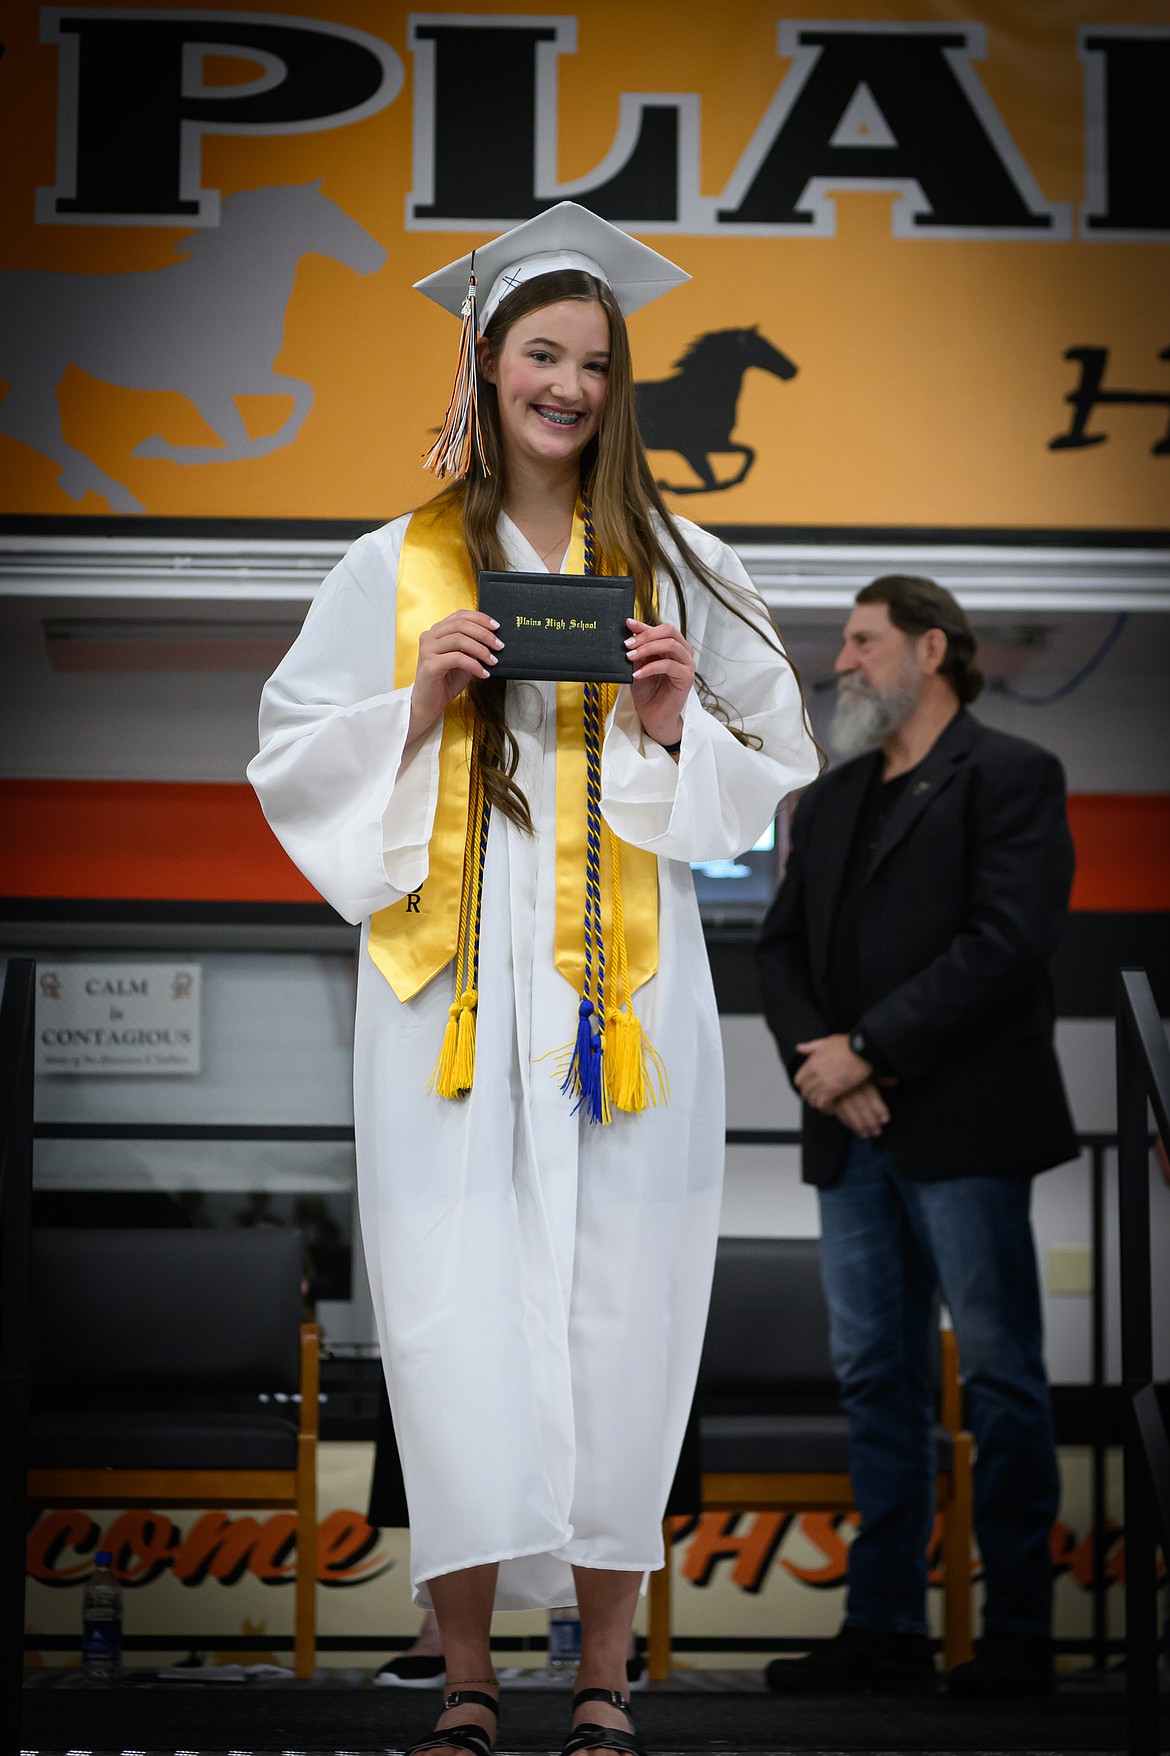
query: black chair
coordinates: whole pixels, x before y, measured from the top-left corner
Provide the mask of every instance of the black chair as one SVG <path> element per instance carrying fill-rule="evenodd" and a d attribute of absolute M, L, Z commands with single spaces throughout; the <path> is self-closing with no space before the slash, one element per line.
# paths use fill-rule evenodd
<path fill-rule="evenodd" d="M 29 1432 L 28 1498 L 34 1506 L 256 1507 L 296 1509 L 295 1666 L 297 1677 L 312 1676 L 315 1655 L 316 1461 L 318 1422 L 318 1331 L 302 1321 L 302 1238 L 291 1228 L 247 1230 L 45 1230 L 32 1235 L 30 1317 L 33 1409 Z M 283 1395 L 287 1402 L 259 1404 L 260 1393 Z"/>
<path fill-rule="evenodd" d="M 847 1511 L 855 1509 L 849 1474 L 848 1421 L 840 1407 L 829 1349 L 828 1314 L 821 1281 L 819 1239 L 721 1238 L 718 1245 L 710 1312 L 696 1393 L 703 1511 Z M 970 1657 L 972 1558 L 972 1435 L 961 1428 L 961 1390 L 957 1347 L 950 1330 L 941 1330 L 937 1492 L 943 1523 L 944 1605 L 944 1663 L 948 1669 Z M 670 1522 L 664 1528 L 668 1564 L 650 1580 L 648 1668 L 652 1680 L 667 1676 L 671 1661 L 671 1609 Z"/>

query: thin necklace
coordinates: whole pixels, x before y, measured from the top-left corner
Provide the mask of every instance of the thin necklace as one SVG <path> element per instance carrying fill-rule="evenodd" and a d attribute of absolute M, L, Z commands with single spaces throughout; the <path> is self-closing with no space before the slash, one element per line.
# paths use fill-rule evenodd
<path fill-rule="evenodd" d="M 558 539 L 545 551 L 537 551 L 541 560 L 547 563 L 550 556 L 560 550 L 562 555 L 567 548 L 571 535 L 571 526 L 570 531 L 564 536 Z"/>

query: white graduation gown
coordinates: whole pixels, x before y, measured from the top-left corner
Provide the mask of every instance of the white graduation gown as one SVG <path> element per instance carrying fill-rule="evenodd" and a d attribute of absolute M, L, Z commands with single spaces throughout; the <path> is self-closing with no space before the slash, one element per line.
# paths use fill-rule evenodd
<path fill-rule="evenodd" d="M 690 634 L 703 676 L 763 747 L 742 746 L 691 693 L 678 763 L 642 734 L 628 690 L 620 691 L 603 748 L 603 815 L 620 837 L 659 856 L 659 972 L 635 994 L 635 1007 L 670 1074 L 670 1103 L 601 1127 L 575 1116 L 545 1056 L 574 1037 L 578 998 L 554 966 L 555 684 L 509 685 L 509 718 L 521 748 L 517 780 L 531 807 L 534 837 L 493 813 L 483 883 L 476 1071 L 471 1095 L 455 1102 L 426 1093 L 454 993 L 452 968 L 402 1004 L 366 953 L 369 915 L 423 884 L 438 780 L 438 728 L 402 767 L 411 690 L 393 690 L 396 579 L 406 517 L 360 538 L 321 586 L 296 642 L 263 691 L 259 753 L 247 770 L 270 824 L 296 865 L 347 920 L 364 923 L 357 995 L 354 1094 L 360 1212 L 373 1300 L 410 1510 L 414 1598 L 428 1605 L 427 1579 L 476 1564 L 499 1561 L 498 1610 L 572 1603 L 571 1564 L 644 1572 L 662 1565 L 661 1518 L 688 1417 L 707 1311 L 724 1163 L 724 1082 L 716 1006 L 688 861 L 733 857 L 758 840 L 781 797 L 815 777 L 817 765 L 794 675 L 781 658 L 695 583 L 686 591 Z M 693 525 L 684 525 L 695 551 L 724 577 L 749 584 L 735 553 Z M 506 517 L 499 530 L 512 569 L 543 571 L 540 559 Z M 661 617 L 678 622 L 670 587 L 661 581 Z"/>

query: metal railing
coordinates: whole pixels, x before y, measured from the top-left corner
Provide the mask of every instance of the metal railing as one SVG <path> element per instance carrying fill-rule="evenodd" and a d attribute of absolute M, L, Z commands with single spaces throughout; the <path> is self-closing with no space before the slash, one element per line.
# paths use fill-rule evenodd
<path fill-rule="evenodd" d="M 1158 1606 L 1157 1551 L 1159 1513 L 1170 1491 L 1166 1482 L 1167 1436 L 1154 1382 L 1151 1266 L 1149 1112 L 1151 1106 L 1162 1141 L 1170 1145 L 1170 1049 L 1145 971 L 1122 970 L 1118 984 L 1116 1025 L 1122 1376 L 1126 1408 L 1124 1475 L 1126 1548 L 1127 1748 L 1131 1756 L 1157 1756 L 1159 1745 Z M 1164 1555 L 1170 1564 L 1170 1531 L 1164 1521 L 1160 1533 Z"/>

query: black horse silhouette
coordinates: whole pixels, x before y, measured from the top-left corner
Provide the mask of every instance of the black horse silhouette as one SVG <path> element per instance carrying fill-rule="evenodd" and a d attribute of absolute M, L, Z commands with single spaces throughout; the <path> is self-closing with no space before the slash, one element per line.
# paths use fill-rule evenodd
<path fill-rule="evenodd" d="M 675 364 L 676 374 L 664 380 L 635 383 L 636 412 L 643 443 L 648 450 L 671 450 L 681 455 L 700 479 L 694 484 L 678 485 L 660 481 L 658 486 L 676 494 L 723 491 L 743 483 L 757 456 L 752 447 L 732 440 L 743 376 L 753 366 L 786 380 L 796 375 L 798 367 L 754 328 L 708 332 L 699 336 Z M 744 459 L 738 474 L 728 481 L 717 481 L 710 460 L 711 454 L 736 453 Z"/>

